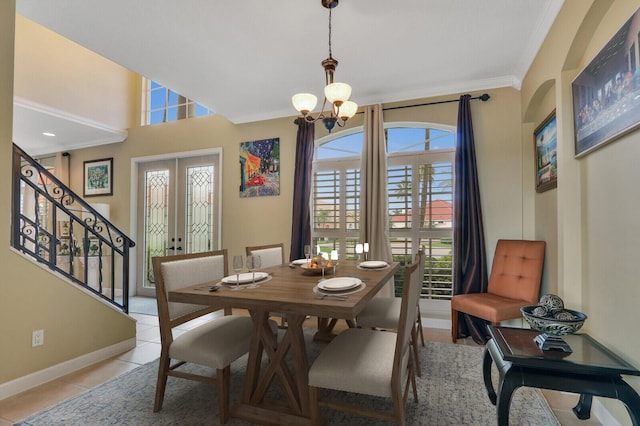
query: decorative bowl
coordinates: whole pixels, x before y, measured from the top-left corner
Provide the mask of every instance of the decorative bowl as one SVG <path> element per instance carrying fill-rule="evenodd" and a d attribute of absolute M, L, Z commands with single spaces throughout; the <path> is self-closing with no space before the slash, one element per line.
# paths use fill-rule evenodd
<path fill-rule="evenodd" d="M 520 309 L 525 319 L 530 325 L 532 329 L 540 331 L 551 336 L 561 336 L 575 333 L 582 327 L 587 316 L 581 312 L 565 309 L 561 312 L 567 312 L 574 318 L 570 319 L 558 319 L 551 316 L 547 317 L 542 317 L 533 315 L 533 310 L 539 306 L 525 306 Z"/>
<path fill-rule="evenodd" d="M 319 275 L 323 273 L 322 272 L 323 268 L 322 268 L 318 266 L 314 267 L 309 267 L 311 266 L 304 264 L 306 265 L 301 265 L 300 268 L 306 272 L 311 274 L 315 274 Z M 324 273 L 325 275 L 334 273 L 335 269 L 332 265 L 331 267 L 326 267 L 324 268 Z"/>

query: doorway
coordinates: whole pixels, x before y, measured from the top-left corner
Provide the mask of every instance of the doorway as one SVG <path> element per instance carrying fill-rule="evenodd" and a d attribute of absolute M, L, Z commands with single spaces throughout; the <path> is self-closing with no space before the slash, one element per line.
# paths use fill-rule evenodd
<path fill-rule="evenodd" d="M 136 212 L 136 253 L 135 294 L 139 296 L 155 297 L 155 281 L 152 264 L 152 257 L 202 252 L 220 249 L 220 233 L 221 155 L 220 149 L 196 155 L 186 153 L 163 157 L 144 158 L 135 160 L 137 165 Z"/>

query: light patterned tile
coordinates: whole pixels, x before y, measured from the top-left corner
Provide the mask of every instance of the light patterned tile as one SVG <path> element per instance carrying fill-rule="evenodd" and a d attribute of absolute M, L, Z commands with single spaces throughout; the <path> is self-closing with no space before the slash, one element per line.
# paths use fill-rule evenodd
<path fill-rule="evenodd" d="M 127 352 L 126 352 L 116 358 L 125 361 L 132 362 L 138 364 L 145 364 L 154 360 L 160 356 L 161 348 L 161 344 L 152 342 L 142 342 L 134 348 Z"/>

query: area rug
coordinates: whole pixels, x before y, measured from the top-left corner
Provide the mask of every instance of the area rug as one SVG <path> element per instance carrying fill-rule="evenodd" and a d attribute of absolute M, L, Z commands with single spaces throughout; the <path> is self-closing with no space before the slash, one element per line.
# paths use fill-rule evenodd
<path fill-rule="evenodd" d="M 158 365 L 156 360 L 77 396 L 29 417 L 17 424 L 21 426 L 55 426 L 151 425 L 155 426 L 184 425 L 212 425 L 219 424 L 216 394 L 213 386 L 170 377 L 168 381 L 163 409 L 158 413 L 152 413 Z M 490 402 L 485 390 L 482 377 L 482 347 L 427 342 L 426 346 L 420 350 L 423 375 L 418 381 L 419 402 L 415 404 L 411 398 L 407 408 L 407 425 L 496 425 L 496 409 Z M 510 412 L 510 424 L 533 426 L 560 425 L 539 390 L 523 387 L 514 392 Z M 328 425 L 385 425 L 389 423 L 328 410 L 323 410 Z M 355 402 L 365 407 L 390 408 L 389 402 L 384 399 L 364 396 L 336 393 L 328 396 Z M 231 402 L 237 401 L 240 395 L 246 361 L 244 357 L 232 364 Z M 315 358 L 324 345 L 310 342 L 310 337 L 306 335 L 311 361 Z M 231 418 L 227 425 L 246 425 L 250 423 Z M 277 398 L 278 385 L 270 396 Z M 203 372 L 202 367 L 191 367 Z"/>

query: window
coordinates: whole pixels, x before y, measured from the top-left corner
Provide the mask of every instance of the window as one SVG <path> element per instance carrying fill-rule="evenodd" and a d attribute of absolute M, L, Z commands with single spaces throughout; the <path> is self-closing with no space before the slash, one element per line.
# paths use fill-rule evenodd
<path fill-rule="evenodd" d="M 144 100 L 143 104 L 145 109 L 143 116 L 143 125 L 150 124 L 154 124 L 207 115 L 215 113 L 213 111 L 163 86 L 152 80 L 144 79 Z"/>
<path fill-rule="evenodd" d="M 452 128 L 431 127 L 396 127 L 387 130 L 388 151 L 388 183 L 389 199 L 388 203 L 389 233 L 394 260 L 410 262 L 412 255 L 422 246 L 425 250 L 425 275 L 423 279 L 422 298 L 438 300 L 450 300 L 452 293 L 453 180 L 453 165 L 455 153 L 455 135 Z M 396 284 L 403 278 L 400 274 L 396 279 Z M 400 296 L 400 289 L 396 288 L 396 293 Z"/>
<path fill-rule="evenodd" d="M 360 158 L 362 150 L 362 131 L 353 133 L 342 132 L 340 137 L 327 140 L 322 140 L 316 144 L 316 151 L 314 156 L 312 200 L 312 239 L 323 251 L 328 253 L 333 249 L 338 250 L 342 258 L 355 259 L 355 246 L 359 237 L 360 189 Z"/>
<path fill-rule="evenodd" d="M 420 123 L 395 123 L 386 125 L 388 165 L 388 205 L 389 235 L 394 261 L 411 262 L 413 253 L 424 246 L 426 254 L 425 275 L 423 282 L 422 297 L 434 300 L 450 300 L 452 293 L 452 280 L 453 166 L 455 151 L 455 135 L 453 127 Z M 363 136 L 362 129 L 348 131 L 328 136 L 317 141 L 314 162 L 312 200 L 312 238 L 322 251 L 337 249 L 343 258 L 355 259 L 355 245 L 359 240 L 360 190 L 360 166 Z M 401 294 L 403 271 L 399 269 L 396 279 L 396 294 Z"/>

